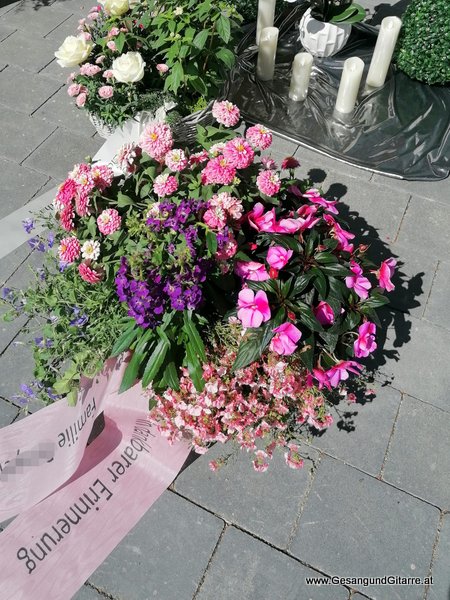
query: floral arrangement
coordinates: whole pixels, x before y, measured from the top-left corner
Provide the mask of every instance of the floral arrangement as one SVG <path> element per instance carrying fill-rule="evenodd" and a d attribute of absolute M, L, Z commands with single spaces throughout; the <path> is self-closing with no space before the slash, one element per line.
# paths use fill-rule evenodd
<path fill-rule="evenodd" d="M 365 17 L 365 11 L 363 7 L 352 0 L 310 0 L 311 16 L 317 20 L 324 22 L 347 24 L 352 24 L 362 21 Z"/>
<path fill-rule="evenodd" d="M 47 218 L 53 230 L 51 238 L 35 237 L 32 243 L 48 253 L 48 266 L 36 275 L 36 285 L 23 292 L 4 290 L 4 300 L 11 305 L 10 317 L 25 313 L 45 321 L 41 336 L 34 343 L 37 384 L 25 393 L 64 394 L 75 400 L 80 374 L 93 375 L 107 357 L 132 352 L 120 389 L 125 391 L 139 379 L 148 392 L 152 418 L 170 441 L 189 432 L 195 451 L 204 452 L 210 443 L 235 439 L 242 448 L 254 451 L 254 468 L 263 471 L 276 445 L 285 448 L 287 463 L 294 468 L 302 465 L 295 439 L 301 427 L 322 429 L 330 425 L 329 399 L 344 388 L 350 375 L 362 372 L 361 360 L 376 350 L 377 308 L 387 302 L 384 292 L 392 290 L 393 258 L 375 266 L 366 256 L 367 246 L 358 245 L 339 217 L 338 201 L 327 199 L 305 179 L 297 179 L 298 160 L 287 156 L 278 167 L 270 156 L 260 156 L 272 144 L 272 135 L 263 125 L 254 125 L 239 134 L 239 108 L 226 101 L 214 103 L 213 114 L 220 126 L 198 129 L 199 146 L 193 152 L 174 146 L 169 125 L 155 122 L 147 126 L 138 145 L 128 144 L 119 151 L 115 162 L 123 174 L 116 177 L 109 166 L 78 164 L 59 188 L 55 201 L 55 215 Z"/>
<path fill-rule="evenodd" d="M 55 55 L 61 67 L 79 67 L 79 71 L 71 74 L 68 81 L 68 94 L 75 99 L 76 107 L 83 108 L 106 124 L 115 126 L 142 111 L 154 112 L 161 106 L 170 109 L 177 105 L 178 114 L 185 115 L 205 107 L 210 100 L 216 97 L 229 69 L 233 66 L 235 58 L 233 51 L 242 19 L 232 4 L 222 1 L 215 3 L 209 0 L 198 3 L 192 0 L 168 1 L 162 5 L 155 1 L 105 0 L 90 10 L 86 18 L 79 21 L 78 36 L 68 36 Z"/>

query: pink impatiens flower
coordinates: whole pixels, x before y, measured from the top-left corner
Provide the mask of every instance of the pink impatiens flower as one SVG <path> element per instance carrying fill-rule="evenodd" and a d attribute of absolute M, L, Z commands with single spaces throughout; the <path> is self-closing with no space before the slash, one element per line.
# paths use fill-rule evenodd
<path fill-rule="evenodd" d="M 389 258 L 381 263 L 380 269 L 374 272 L 379 280 L 379 286 L 384 289 L 388 292 L 393 291 L 395 288 L 394 284 L 392 284 L 391 279 L 394 273 L 397 262 L 394 258 Z"/>
<path fill-rule="evenodd" d="M 359 374 L 359 370 L 363 369 L 361 365 L 355 361 L 341 361 L 326 372 L 327 377 L 329 382 L 332 387 L 337 387 L 340 381 L 346 381 L 349 377 L 349 373 Z"/>
<path fill-rule="evenodd" d="M 335 220 L 331 215 L 325 214 L 323 218 L 328 225 L 332 228 L 332 236 L 337 239 L 339 243 L 337 247 L 338 249 L 352 253 L 354 246 L 348 243 L 349 240 L 354 239 L 355 235 L 343 229 Z"/>
<path fill-rule="evenodd" d="M 81 250 L 81 246 L 79 240 L 75 236 L 71 236 L 62 239 L 59 245 L 58 251 L 60 260 L 64 263 L 72 263 L 80 256 Z"/>
<path fill-rule="evenodd" d="M 177 179 L 173 176 L 166 173 L 157 176 L 154 181 L 153 186 L 153 190 L 159 197 L 163 197 L 168 196 L 175 192 L 178 188 L 178 183 Z"/>
<path fill-rule="evenodd" d="M 269 265 L 273 268 L 280 270 L 286 266 L 293 254 L 293 250 L 288 250 L 280 246 L 273 246 L 269 248 L 266 259 Z"/>
<path fill-rule="evenodd" d="M 172 132 L 170 126 L 164 123 L 157 122 L 153 122 L 146 127 L 140 139 L 139 145 L 149 156 L 160 162 L 162 162 L 166 154 L 173 146 L 173 141 Z"/>
<path fill-rule="evenodd" d="M 325 208 L 326 211 L 334 214 L 338 214 L 338 210 L 334 206 L 339 202 L 336 200 L 333 201 L 324 199 L 320 194 L 319 190 L 315 188 L 311 188 L 302 195 L 307 198 L 312 202 L 321 206 Z"/>
<path fill-rule="evenodd" d="M 354 344 L 354 355 L 359 358 L 363 358 L 369 356 L 377 347 L 375 340 L 376 330 L 376 326 L 374 323 L 367 321 L 360 326 L 358 330 L 358 337 Z"/>
<path fill-rule="evenodd" d="M 244 139 L 239 137 L 231 140 L 226 143 L 223 149 L 223 154 L 231 166 L 241 169 L 246 168 L 252 164 L 254 159 L 254 152 L 252 146 Z"/>
<path fill-rule="evenodd" d="M 345 281 L 347 288 L 351 289 L 353 288 L 356 294 L 362 299 L 368 299 L 368 291 L 372 287 L 370 282 L 367 278 L 362 275 L 363 271 L 360 265 L 354 261 L 351 261 L 350 265 L 350 269 L 353 273 L 353 275 L 346 277 Z"/>
<path fill-rule="evenodd" d="M 239 121 L 240 117 L 240 113 L 239 108 L 235 105 L 228 101 L 215 101 L 212 108 L 212 114 L 217 121 L 227 127 L 232 127 L 236 125 Z"/>
<path fill-rule="evenodd" d="M 252 227 L 258 231 L 275 232 L 275 224 L 276 222 L 275 209 L 265 212 L 264 213 L 265 209 L 262 203 L 256 203 L 251 211 L 247 215 L 248 221 L 251 227 Z"/>
<path fill-rule="evenodd" d="M 113 209 L 106 209 L 98 216 L 97 221 L 98 227 L 101 233 L 105 235 L 109 235 L 112 234 L 120 228 L 121 224 L 121 218 L 117 210 Z"/>
<path fill-rule="evenodd" d="M 280 355 L 291 355 L 297 348 L 297 344 L 302 335 L 301 331 L 291 323 L 287 322 L 272 330 L 275 334 L 270 343 L 270 350 Z"/>
<path fill-rule="evenodd" d="M 261 150 L 265 150 L 271 146 L 272 142 L 272 134 L 265 126 L 260 124 L 257 124 L 247 129 L 245 136 L 248 141 L 257 149 Z"/>
<path fill-rule="evenodd" d="M 235 267 L 235 273 L 243 279 L 245 280 L 260 281 L 264 281 L 269 279 L 270 277 L 267 272 L 264 264 L 252 261 L 247 262 L 241 261 L 237 261 Z"/>
<path fill-rule="evenodd" d="M 269 320 L 271 316 L 271 313 L 266 293 L 264 291 L 260 290 L 255 294 L 253 290 L 247 288 L 240 291 L 238 297 L 238 305 L 239 309 L 237 315 L 244 328 L 253 327 L 259 327 L 264 322 Z"/>
<path fill-rule="evenodd" d="M 272 196 L 276 195 L 279 191 L 281 187 L 281 181 L 279 175 L 276 171 L 268 170 L 262 170 L 257 177 L 256 183 L 258 188 L 260 192 L 268 196 Z"/>
<path fill-rule="evenodd" d="M 328 303 L 324 301 L 320 301 L 317 306 L 313 310 L 314 314 L 316 318 L 322 326 L 331 325 L 334 321 L 335 316 L 331 307 Z"/>

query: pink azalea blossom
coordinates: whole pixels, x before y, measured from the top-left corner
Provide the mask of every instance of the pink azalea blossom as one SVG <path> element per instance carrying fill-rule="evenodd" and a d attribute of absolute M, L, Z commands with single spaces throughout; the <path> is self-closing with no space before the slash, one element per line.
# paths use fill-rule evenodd
<path fill-rule="evenodd" d="M 280 270 L 286 266 L 293 254 L 293 250 L 286 249 L 281 246 L 271 246 L 268 251 L 266 260 L 270 266 L 278 270 Z"/>
<path fill-rule="evenodd" d="M 314 314 L 317 320 L 324 326 L 333 324 L 335 317 L 334 313 L 331 307 L 328 303 L 324 301 L 320 301 L 317 306 L 313 310 Z"/>
<path fill-rule="evenodd" d="M 271 146 L 273 137 L 271 132 L 262 124 L 257 124 L 247 129 L 245 136 L 248 141 L 258 150 L 265 150 Z"/>
<path fill-rule="evenodd" d="M 84 63 L 80 68 L 80 74 L 82 75 L 89 76 L 93 76 L 97 74 L 101 71 L 101 67 L 100 66 L 89 63 Z"/>
<path fill-rule="evenodd" d="M 238 305 L 239 309 L 237 315 L 244 328 L 255 327 L 259 327 L 264 322 L 269 320 L 271 316 L 271 313 L 266 293 L 260 289 L 257 293 L 247 287 L 239 292 L 238 299 Z"/>
<path fill-rule="evenodd" d="M 59 245 L 58 251 L 60 260 L 65 263 L 72 263 L 80 256 L 81 250 L 81 246 L 79 240 L 75 236 L 71 236 L 62 239 Z"/>
<path fill-rule="evenodd" d="M 215 101 L 212 108 L 212 113 L 215 119 L 221 124 L 227 127 L 231 127 L 235 126 L 239 122 L 240 116 L 240 112 L 238 107 L 228 101 Z"/>
<path fill-rule="evenodd" d="M 98 94 L 101 98 L 106 99 L 108 99 L 112 97 L 114 93 L 114 88 L 111 86 L 107 85 L 105 86 L 101 86 L 98 90 Z"/>
<path fill-rule="evenodd" d="M 169 66 L 163 63 L 161 63 L 156 65 L 156 68 L 160 74 L 163 74 L 169 71 Z"/>
<path fill-rule="evenodd" d="M 109 235 L 112 234 L 120 228 L 121 224 L 121 217 L 116 209 L 106 209 L 98 216 L 97 221 L 98 227 L 101 233 L 105 235 Z"/>
<path fill-rule="evenodd" d="M 254 151 L 250 144 L 244 138 L 237 137 L 227 142 L 224 147 L 223 154 L 231 166 L 241 169 L 246 168 L 252 164 L 254 159 Z"/>
<path fill-rule="evenodd" d="M 153 184 L 153 191 L 160 197 L 170 196 L 172 194 L 178 189 L 178 181 L 174 176 L 167 174 L 162 174 L 156 177 Z"/>
<path fill-rule="evenodd" d="M 253 460 L 253 466 L 256 472 L 265 472 L 268 468 L 269 465 L 267 461 L 268 456 L 267 453 L 261 450 L 257 450 L 255 453 L 255 460 Z"/>
<path fill-rule="evenodd" d="M 361 358 L 368 357 L 370 353 L 376 350 L 377 346 L 375 341 L 376 331 L 376 325 L 373 323 L 368 321 L 359 326 L 358 332 L 358 337 L 354 344 L 354 354 L 357 358 Z"/>
<path fill-rule="evenodd" d="M 297 348 L 297 344 L 302 335 L 301 331 L 291 323 L 287 322 L 272 330 L 275 334 L 270 343 L 270 350 L 280 355 L 290 355 L 294 353 Z"/>
<path fill-rule="evenodd" d="M 288 451 L 284 455 L 285 461 L 287 465 L 291 468 L 296 469 L 301 469 L 304 465 L 304 461 L 299 454 L 299 446 L 291 442 L 288 446 Z"/>
<path fill-rule="evenodd" d="M 260 281 L 264 281 L 270 278 L 269 274 L 267 272 L 264 264 L 252 261 L 247 262 L 241 261 L 237 261 L 235 267 L 235 273 L 243 279 L 245 280 Z"/>
<path fill-rule="evenodd" d="M 188 160 L 183 150 L 181 149 L 173 149 L 168 152 L 164 157 L 165 163 L 169 169 L 176 172 L 185 169 L 188 164 Z"/>
<path fill-rule="evenodd" d="M 363 271 L 360 265 L 354 261 L 351 261 L 350 265 L 350 269 L 353 273 L 353 275 L 346 277 L 345 281 L 347 288 L 351 289 L 353 288 L 356 294 L 362 299 L 367 299 L 369 294 L 368 291 L 372 287 L 370 282 L 367 278 L 362 275 Z"/>
<path fill-rule="evenodd" d="M 334 206 L 339 202 L 336 200 L 333 201 L 324 199 L 320 194 L 319 190 L 315 188 L 311 188 L 302 195 L 307 198 L 312 202 L 321 206 L 325 208 L 326 211 L 334 214 L 338 214 L 338 210 Z"/>
<path fill-rule="evenodd" d="M 380 269 L 373 273 L 375 273 L 379 281 L 379 286 L 384 289 L 388 292 L 393 291 L 395 288 L 394 284 L 392 284 L 391 279 L 394 274 L 397 261 L 393 258 L 389 258 L 381 263 Z"/>
<path fill-rule="evenodd" d="M 236 170 L 223 155 L 222 155 L 208 161 L 207 165 L 204 168 L 201 173 L 202 185 L 215 184 L 228 185 L 232 183 L 236 174 Z"/>
<path fill-rule="evenodd" d="M 329 382 L 332 387 L 337 387 L 340 381 L 346 381 L 349 377 L 349 373 L 359 374 L 359 370 L 363 369 L 361 365 L 355 361 L 341 361 L 326 372 L 327 377 Z"/>
<path fill-rule="evenodd" d="M 87 98 L 87 93 L 85 92 L 81 92 L 77 97 L 75 102 L 76 102 L 77 107 L 81 108 L 85 105 Z"/>
<path fill-rule="evenodd" d="M 172 132 L 170 126 L 164 123 L 157 122 L 153 122 L 146 127 L 140 139 L 140 147 L 151 157 L 160 162 L 162 162 L 168 151 L 172 149 L 173 145 L 173 141 Z"/>
<path fill-rule="evenodd" d="M 101 282 L 103 278 L 104 274 L 103 270 L 99 267 L 94 269 L 90 267 L 91 261 L 87 260 L 79 264 L 78 269 L 80 275 L 83 280 L 91 284 L 96 284 Z"/>
<path fill-rule="evenodd" d="M 279 191 L 281 187 L 281 181 L 278 173 L 274 171 L 270 170 L 262 170 L 257 177 L 256 183 L 258 188 L 260 192 L 268 196 L 275 196 Z"/>

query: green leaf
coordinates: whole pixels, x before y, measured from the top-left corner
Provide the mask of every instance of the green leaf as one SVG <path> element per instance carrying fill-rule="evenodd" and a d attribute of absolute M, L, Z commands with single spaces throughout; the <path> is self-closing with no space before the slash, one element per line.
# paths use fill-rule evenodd
<path fill-rule="evenodd" d="M 186 346 L 186 357 L 188 368 L 189 373 L 197 391 L 201 391 L 204 389 L 205 383 L 203 379 L 203 373 L 201 364 L 191 344 L 189 342 Z"/>
<path fill-rule="evenodd" d="M 170 342 L 164 332 L 159 331 L 160 339 L 155 349 L 148 360 L 142 378 L 142 385 L 144 388 L 148 386 L 151 381 L 156 377 L 164 361 L 166 354 L 170 347 Z"/>
<path fill-rule="evenodd" d="M 310 230 L 310 233 L 306 242 L 305 251 L 305 253 L 308 257 L 312 255 L 315 247 L 315 244 L 318 239 L 319 235 L 317 229 L 312 229 L 314 230 Z"/>
<path fill-rule="evenodd" d="M 215 255 L 217 251 L 217 237 L 215 233 L 207 229 L 206 234 L 206 239 L 208 251 L 209 251 L 211 255 Z"/>
<path fill-rule="evenodd" d="M 303 274 L 296 278 L 291 294 L 291 298 L 300 295 L 305 289 L 313 276 L 310 271 Z"/>
<path fill-rule="evenodd" d="M 199 76 L 196 76 L 191 79 L 189 79 L 189 83 L 195 90 L 196 91 L 203 96 L 206 96 L 208 93 L 208 89 L 206 84 L 204 80 Z"/>
<path fill-rule="evenodd" d="M 220 60 L 230 69 L 234 66 L 235 60 L 235 55 L 229 49 L 225 48 L 220 48 L 216 53 L 216 57 Z"/>
<path fill-rule="evenodd" d="M 206 362 L 206 357 L 204 344 L 192 319 L 192 314 L 188 311 L 184 311 L 183 315 L 184 323 L 183 329 L 187 335 L 192 348 L 197 356 L 204 362 Z"/>
<path fill-rule="evenodd" d="M 308 305 L 303 302 L 298 302 L 298 308 L 297 312 L 299 316 L 299 320 L 307 326 L 310 330 L 319 332 L 323 331 L 323 327 L 316 318 L 312 310 Z"/>
<path fill-rule="evenodd" d="M 119 35 L 114 38 L 114 41 L 118 52 L 121 53 L 123 49 L 126 39 L 126 38 L 123 32 L 120 32 Z"/>
<path fill-rule="evenodd" d="M 273 330 L 281 324 L 285 317 L 285 309 L 280 309 L 277 313 L 274 318 L 258 328 L 253 329 L 249 329 L 240 344 L 236 358 L 232 368 L 235 371 L 246 366 L 259 359 L 273 336 Z"/>
<path fill-rule="evenodd" d="M 210 32 L 208 29 L 203 29 L 202 31 L 198 32 L 194 39 L 193 40 L 192 44 L 201 51 L 203 49 L 209 36 Z"/>
<path fill-rule="evenodd" d="M 310 373 L 314 367 L 314 360 L 315 340 L 313 332 L 310 336 L 303 340 L 302 346 L 299 351 L 299 355 L 302 361 Z"/>
<path fill-rule="evenodd" d="M 337 343 L 339 339 L 339 334 L 325 331 L 324 331 L 319 334 L 325 343 L 329 351 L 329 352 L 334 353 Z"/>
<path fill-rule="evenodd" d="M 69 406 L 76 406 L 78 397 L 78 388 L 72 387 L 67 395 L 66 394 L 66 399 Z"/>
<path fill-rule="evenodd" d="M 263 281 L 258 281 L 246 280 L 246 283 L 249 288 L 255 291 L 263 290 L 263 291 L 271 293 L 277 293 L 279 288 L 276 280 L 270 279 Z"/>
<path fill-rule="evenodd" d="M 172 360 L 166 364 L 164 368 L 162 380 L 166 385 L 168 387 L 175 390 L 179 391 L 179 382 L 178 371 L 176 366 L 173 360 Z"/>
<path fill-rule="evenodd" d="M 119 394 L 127 390 L 134 385 L 137 379 L 147 352 L 147 347 L 151 341 L 153 344 L 154 330 L 147 329 L 138 342 L 132 356 L 130 361 L 125 370 L 119 390 Z"/>
<path fill-rule="evenodd" d="M 136 326 L 134 319 L 130 325 L 116 341 L 112 349 L 111 354 L 112 357 L 116 357 L 123 352 L 129 349 L 131 345 L 142 331 L 142 329 Z"/>
<path fill-rule="evenodd" d="M 327 279 L 322 271 L 318 268 L 315 267 L 309 271 L 314 276 L 313 283 L 314 287 L 316 288 L 319 293 L 322 300 L 327 296 L 328 290 L 328 286 Z"/>
<path fill-rule="evenodd" d="M 318 252 L 314 257 L 315 260 L 322 265 L 326 265 L 333 264 L 338 262 L 338 258 L 333 254 L 329 252 Z"/>
<path fill-rule="evenodd" d="M 366 13 L 365 9 L 361 6 L 353 2 L 346 10 L 330 19 L 330 23 L 346 23 L 351 24 L 362 21 L 365 17 Z"/>
<path fill-rule="evenodd" d="M 172 82 L 171 88 L 175 94 L 176 94 L 180 85 L 183 80 L 184 72 L 182 64 L 178 60 L 174 65 L 171 70 L 171 74 Z"/>
<path fill-rule="evenodd" d="M 298 253 L 303 254 L 303 248 L 300 242 L 292 236 L 281 234 L 270 234 L 269 239 L 273 240 L 279 245 L 285 248 L 290 249 Z"/>
<path fill-rule="evenodd" d="M 376 292 L 374 292 L 371 297 L 370 297 L 362 303 L 360 305 L 361 308 L 366 307 L 373 308 L 377 308 L 389 303 L 389 299 L 385 296 Z"/>
<path fill-rule="evenodd" d="M 134 204 L 134 200 L 130 197 L 124 194 L 120 191 L 117 194 L 117 206 L 121 208 L 122 208 L 133 205 Z"/>
<path fill-rule="evenodd" d="M 231 27 L 230 22 L 228 18 L 221 14 L 218 19 L 216 23 L 217 31 L 219 35 L 226 44 L 230 41 L 231 35 Z"/>
<path fill-rule="evenodd" d="M 341 264 L 338 263 L 334 264 L 329 264 L 321 266 L 322 271 L 328 275 L 334 275 L 344 277 L 351 275 L 350 269 Z"/>

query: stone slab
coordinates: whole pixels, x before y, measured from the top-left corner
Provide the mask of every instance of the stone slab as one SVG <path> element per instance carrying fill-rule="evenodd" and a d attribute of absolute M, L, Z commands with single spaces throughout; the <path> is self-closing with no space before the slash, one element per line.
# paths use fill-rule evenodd
<path fill-rule="evenodd" d="M 72 598 L 72 600 L 105 600 L 106 597 L 104 595 L 100 595 L 97 591 L 88 585 L 84 585 Z"/>
<path fill-rule="evenodd" d="M 47 78 L 43 78 L 19 68 L 10 66 L 0 72 L 0 103 L 8 107 L 14 107 L 14 110 L 30 115 L 50 97 L 58 90 L 61 84 Z"/>
<path fill-rule="evenodd" d="M 450 417 L 448 413 L 410 397 L 405 396 L 400 409 L 389 451 L 383 475 L 384 480 L 429 502 L 444 510 L 450 510 L 450 438 L 449 433 Z"/>
<path fill-rule="evenodd" d="M 309 483 L 311 463 L 307 460 L 302 470 L 292 470 L 285 465 L 282 452 L 276 451 L 268 469 L 265 473 L 258 473 L 253 470 L 251 454 L 236 450 L 227 464 L 216 472 L 211 472 L 208 466 L 209 461 L 233 452 L 234 448 L 231 444 L 216 444 L 208 453 L 198 459 L 176 479 L 174 486 L 177 492 L 217 514 L 230 523 L 235 524 L 281 548 L 287 547 L 291 532 Z M 319 456 L 315 450 L 303 447 L 305 453 L 314 459 Z"/>
<path fill-rule="evenodd" d="M 0 27 L 0 42 L 4 40 L 14 33 L 15 29 L 15 28 L 7 26 L 6 24 L 1 24 Z M 0 10 L 1 12 L 1 7 Z"/>
<path fill-rule="evenodd" d="M 7 143 L 0 145 L 0 154 L 9 160 L 20 163 L 24 160 L 56 129 L 56 125 L 51 123 L 46 123 L 39 118 L 26 116 L 4 106 L 0 112 L 0 127 L 3 138 Z"/>
<path fill-rule="evenodd" d="M 401 180 L 392 178 L 377 174 L 374 174 L 371 180 L 374 184 L 382 184 L 392 188 L 394 192 L 406 192 L 418 198 L 426 198 L 426 199 L 439 201 L 443 203 L 447 203 L 450 197 L 450 179 L 447 177 L 446 179 L 433 181 L 415 181 Z"/>
<path fill-rule="evenodd" d="M 45 36 L 45 39 L 50 41 L 53 45 L 52 59 L 53 57 L 53 52 L 57 50 L 64 41 L 67 36 L 73 36 L 78 34 L 77 27 L 78 27 L 80 18 L 79 15 L 72 15 L 68 18 L 57 27 Z M 59 67 L 61 70 L 63 69 Z"/>
<path fill-rule="evenodd" d="M 30 254 L 31 250 L 28 243 L 24 243 L 16 249 L 1 259 L 0 260 L 0 287 L 2 287 L 5 283 Z"/>
<path fill-rule="evenodd" d="M 291 548 L 292 554 L 313 567 L 332 576 L 349 577 L 376 577 L 391 574 L 408 577 L 424 577 L 428 575 L 439 516 L 438 510 L 415 498 L 332 458 L 324 458 L 318 469 L 313 485 L 299 523 L 299 527 Z M 377 600 L 423 600 L 424 586 L 372 586 L 366 587 L 355 585 L 357 590 Z"/>
<path fill-rule="evenodd" d="M 372 172 L 343 162 L 304 146 L 300 144 L 294 156 L 301 162 L 300 172 L 306 172 L 315 183 L 321 184 L 325 182 L 329 184 L 338 181 L 340 176 L 345 176 L 367 181 L 371 178 Z"/>
<path fill-rule="evenodd" d="M 34 113 L 34 117 L 38 118 L 49 127 L 60 126 L 79 135 L 84 135 L 90 137 L 94 135 L 96 131 L 89 119 L 85 110 L 81 110 L 76 107 L 73 101 L 67 94 L 67 87 L 65 86 L 50 98 Z"/>
<path fill-rule="evenodd" d="M 52 61 L 54 49 L 52 42 L 33 35 L 28 31 L 18 30 L 1 43 L 0 49 L 2 60 L 12 66 L 17 66 L 28 71 L 35 73 L 39 71 Z"/>
<path fill-rule="evenodd" d="M 116 598 L 123 598 L 127 600 L 149 600 L 156 598 L 167 600 L 192 600 L 218 540 L 223 527 L 222 521 L 167 490 L 88 580 L 97 588 Z"/>
<path fill-rule="evenodd" d="M 1 193 L 0 214 L 0 218 L 2 218 L 23 206 L 36 194 L 40 191 L 47 181 L 49 177 L 24 166 L 19 165 L 6 159 L 0 158 L 0 187 Z"/>
<path fill-rule="evenodd" d="M 0 427 L 4 427 L 12 423 L 13 420 L 17 417 L 18 413 L 18 408 L 15 406 L 9 403 L 4 400 L 0 399 Z"/>
<path fill-rule="evenodd" d="M 0 357 L 0 373 L 9 373 L 8 377 L 2 377 L 0 380 L 0 397 L 7 399 L 15 405 L 22 408 L 24 404 L 14 397 L 21 394 L 20 388 L 21 384 L 29 384 L 34 380 L 33 373 L 34 363 L 30 347 L 25 344 L 23 337 L 19 336 L 6 350 Z"/>
<path fill-rule="evenodd" d="M 208 569 L 196 600 L 330 600 L 348 600 L 348 590 L 339 586 L 308 586 L 305 581 L 306 577 L 321 576 L 319 574 L 272 548 L 233 527 L 229 527 L 224 534 Z"/>
<path fill-rule="evenodd" d="M 67 13 L 79 15 L 81 17 L 85 17 L 90 9 L 96 3 L 86 0 L 55 0 L 54 7 L 58 9 Z"/>
<path fill-rule="evenodd" d="M 450 513 L 443 516 L 443 521 L 439 536 L 439 539 L 434 558 L 432 568 L 433 583 L 428 591 L 427 600 L 447 600 L 450 596 Z"/>
<path fill-rule="evenodd" d="M 39 2 L 35 0 L 25 0 L 18 3 L 15 7 L 0 18 L 0 24 L 4 23 L 11 27 L 30 32 L 33 37 L 40 36 L 44 36 L 49 33 L 65 20 L 68 18 L 67 12 L 62 10 L 57 6 L 51 5 L 44 6 Z"/>
<path fill-rule="evenodd" d="M 450 324 L 448 310 L 448 300 L 450 296 L 450 262 L 439 261 L 434 277 L 433 284 L 428 300 L 424 309 L 424 317 L 436 325 L 450 329 Z"/>
<path fill-rule="evenodd" d="M 60 181 L 64 180 L 67 176 L 68 171 L 72 169 L 74 164 L 84 161 L 88 155 L 93 156 L 101 145 L 103 141 L 98 141 L 86 136 L 81 136 L 65 130 L 58 128 L 23 164 L 46 174 Z"/>
<path fill-rule="evenodd" d="M 67 68 L 63 68 L 58 65 L 56 59 L 54 59 L 44 68 L 39 72 L 39 75 L 51 78 L 52 80 L 56 80 L 60 85 L 65 84 L 71 72 L 74 72 L 73 69 Z"/>
<path fill-rule="evenodd" d="M 378 475 L 382 466 L 388 444 L 401 398 L 401 393 L 389 387 L 375 386 L 377 394 L 375 398 L 362 404 L 352 404 L 344 401 L 340 403 L 337 409 L 342 416 L 334 415 L 335 423 L 320 436 L 313 436 L 310 443 L 329 454 L 374 475 Z"/>

